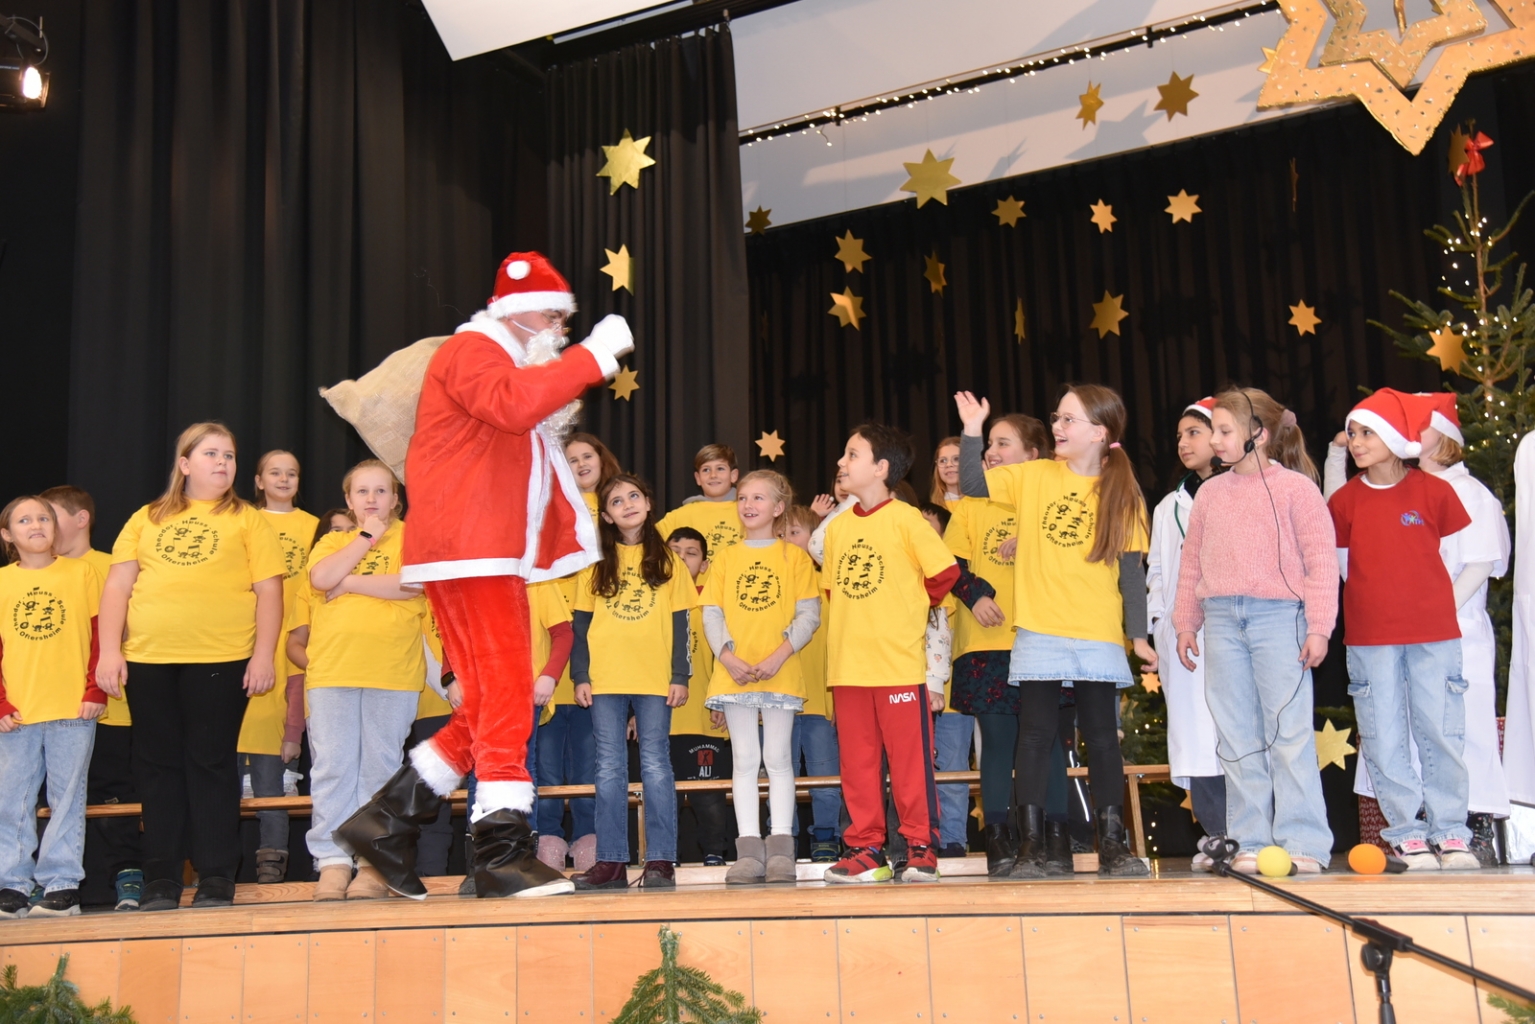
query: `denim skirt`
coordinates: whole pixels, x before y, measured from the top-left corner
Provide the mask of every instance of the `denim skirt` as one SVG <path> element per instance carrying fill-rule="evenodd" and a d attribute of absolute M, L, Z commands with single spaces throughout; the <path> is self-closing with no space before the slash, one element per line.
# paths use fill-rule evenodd
<path fill-rule="evenodd" d="M 1108 642 L 1069 638 L 1037 633 L 1017 627 L 1011 653 L 1008 678 L 1010 684 L 1026 681 L 1101 682 L 1113 683 L 1118 688 L 1127 688 L 1134 684 L 1124 646 Z"/>

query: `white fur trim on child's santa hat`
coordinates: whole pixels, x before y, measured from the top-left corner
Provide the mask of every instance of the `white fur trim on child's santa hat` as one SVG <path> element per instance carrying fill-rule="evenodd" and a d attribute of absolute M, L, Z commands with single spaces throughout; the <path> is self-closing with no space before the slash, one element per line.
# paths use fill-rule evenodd
<path fill-rule="evenodd" d="M 1373 393 L 1348 413 L 1345 422 L 1358 422 L 1378 434 L 1391 452 L 1401 459 L 1418 458 L 1422 451 L 1419 433 L 1421 426 L 1416 411 L 1423 401 L 1416 396 L 1389 388 L 1383 388 Z"/>
<path fill-rule="evenodd" d="M 440 797 L 449 797 L 458 787 L 463 778 L 433 749 L 432 742 L 428 740 L 417 745 L 410 752 L 410 760 L 417 773 L 432 791 Z"/>
<path fill-rule="evenodd" d="M 537 791 L 531 782 L 509 781 L 482 781 L 477 784 L 474 804 L 471 810 L 471 823 L 499 810 L 514 810 L 527 814 L 533 811 Z"/>
<path fill-rule="evenodd" d="M 1185 407 L 1184 413 L 1194 413 L 1203 416 L 1206 420 L 1210 419 L 1217 400 L 1213 397 L 1205 397 Z"/>

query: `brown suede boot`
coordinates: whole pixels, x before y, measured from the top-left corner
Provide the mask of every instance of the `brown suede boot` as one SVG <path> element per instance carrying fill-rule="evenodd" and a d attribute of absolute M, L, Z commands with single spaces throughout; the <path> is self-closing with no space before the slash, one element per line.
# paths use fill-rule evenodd
<path fill-rule="evenodd" d="M 796 841 L 794 836 L 775 834 L 769 836 L 766 841 L 766 855 L 765 882 L 770 883 L 797 883 L 797 874 L 795 853 Z"/>
<path fill-rule="evenodd" d="M 320 875 L 313 894 L 313 900 L 319 902 L 340 901 L 345 899 L 352 876 L 352 867 L 346 864 L 332 864 L 323 866 L 320 870 Z"/>
<path fill-rule="evenodd" d="M 258 884 L 270 884 L 279 883 L 285 880 L 289 855 L 287 850 L 268 848 L 261 848 L 256 851 L 257 879 Z"/>
<path fill-rule="evenodd" d="M 381 873 L 375 868 L 363 862 L 345 891 L 345 897 L 348 901 L 386 898 L 390 895 L 390 891 Z"/>
<path fill-rule="evenodd" d="M 725 878 L 727 884 L 756 884 L 765 881 L 767 856 L 763 838 L 756 836 L 739 836 L 736 841 L 737 860 L 727 870 Z"/>

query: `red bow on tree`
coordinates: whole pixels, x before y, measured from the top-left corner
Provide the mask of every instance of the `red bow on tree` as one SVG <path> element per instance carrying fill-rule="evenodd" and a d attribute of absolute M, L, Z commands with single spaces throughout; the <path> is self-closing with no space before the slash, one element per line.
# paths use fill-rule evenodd
<path fill-rule="evenodd" d="M 1485 168 L 1485 161 L 1480 152 L 1493 145 L 1493 140 L 1484 133 L 1479 132 L 1474 136 L 1466 138 L 1464 147 L 1466 158 L 1455 170 L 1455 179 L 1458 185 L 1464 185 L 1466 177 L 1476 175 Z"/>

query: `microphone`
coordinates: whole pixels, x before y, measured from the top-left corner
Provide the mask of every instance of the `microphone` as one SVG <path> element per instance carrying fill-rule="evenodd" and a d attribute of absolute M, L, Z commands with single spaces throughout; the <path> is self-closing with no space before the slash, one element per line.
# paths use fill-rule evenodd
<path fill-rule="evenodd" d="M 1210 467 L 1212 471 L 1212 475 L 1222 473 L 1230 467 L 1217 455 L 1212 455 L 1210 462 Z"/>

